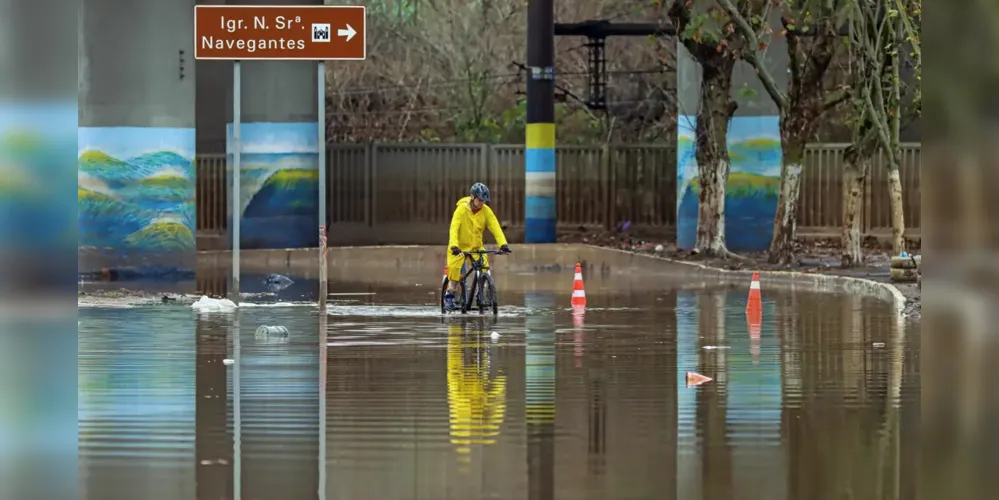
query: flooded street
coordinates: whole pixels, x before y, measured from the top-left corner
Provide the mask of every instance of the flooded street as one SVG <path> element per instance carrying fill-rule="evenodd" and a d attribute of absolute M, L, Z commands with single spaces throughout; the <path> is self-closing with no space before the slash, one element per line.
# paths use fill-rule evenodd
<path fill-rule="evenodd" d="M 500 317 L 441 317 L 433 290 L 336 289 L 327 317 L 297 296 L 263 299 L 234 313 L 198 313 L 179 303 L 127 308 L 81 308 L 79 332 L 79 432 L 80 498 L 96 500 L 173 499 L 377 499 L 685 500 L 758 499 L 910 499 L 915 492 L 919 404 L 919 325 L 900 331 L 889 304 L 853 296 L 764 291 L 762 325 L 746 325 L 746 287 L 593 295 L 583 315 L 569 310 L 569 293 L 501 293 Z M 688 370 L 715 379 L 698 387 L 686 387 Z M 288 333 L 259 331 L 260 326 L 284 326 Z"/>

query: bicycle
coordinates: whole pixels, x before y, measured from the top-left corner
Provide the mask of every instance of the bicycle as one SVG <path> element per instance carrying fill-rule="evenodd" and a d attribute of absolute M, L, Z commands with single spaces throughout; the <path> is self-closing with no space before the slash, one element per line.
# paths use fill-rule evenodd
<path fill-rule="evenodd" d="M 460 298 L 460 308 L 461 314 L 467 314 L 475 300 L 480 314 L 484 314 L 486 310 L 491 308 L 494 316 L 498 315 L 498 302 L 496 298 L 496 287 L 488 266 L 484 264 L 484 255 L 499 255 L 507 253 L 496 250 L 475 250 L 468 252 L 463 252 L 466 262 L 470 263 L 470 267 L 463 271 L 458 281 L 459 289 L 455 294 L 454 300 L 457 305 Z M 442 281 L 440 300 L 441 313 L 445 314 L 450 311 L 445 307 L 445 296 L 448 286 L 448 279 L 445 275 Z M 472 277 L 471 287 L 466 286 L 467 277 Z M 472 293 L 466 293 L 470 289 Z"/>

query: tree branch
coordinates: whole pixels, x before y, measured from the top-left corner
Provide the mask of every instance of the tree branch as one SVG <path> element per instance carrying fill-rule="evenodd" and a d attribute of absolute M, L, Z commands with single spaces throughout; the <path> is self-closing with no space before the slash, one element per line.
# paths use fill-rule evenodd
<path fill-rule="evenodd" d="M 822 106 L 821 112 L 826 112 L 835 108 L 852 97 L 851 89 L 847 86 L 845 86 L 826 98 Z"/>
<path fill-rule="evenodd" d="M 736 28 L 747 41 L 749 46 L 743 55 L 743 59 L 752 66 L 758 75 L 760 81 L 778 108 L 782 112 L 787 109 L 788 103 L 787 96 L 779 90 L 773 77 L 766 66 L 757 58 L 760 43 L 759 39 L 754 31 L 738 10 L 731 0 L 718 0 L 721 7 L 726 12 Z"/>
<path fill-rule="evenodd" d="M 875 109 L 874 103 L 872 101 L 870 89 L 865 87 L 864 95 L 863 96 L 865 105 L 868 107 L 872 125 L 875 127 L 879 141 L 884 148 L 890 148 L 891 141 L 890 140 L 886 124 L 881 121 L 883 108 L 879 109 Z"/>

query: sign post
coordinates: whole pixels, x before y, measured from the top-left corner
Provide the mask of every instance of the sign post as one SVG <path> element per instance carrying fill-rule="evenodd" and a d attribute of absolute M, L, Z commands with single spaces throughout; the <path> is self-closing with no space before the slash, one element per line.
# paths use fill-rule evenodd
<path fill-rule="evenodd" d="M 327 209 L 326 188 L 327 184 L 326 167 L 326 149 L 325 94 L 325 62 L 321 60 L 318 64 L 318 80 L 317 84 L 318 92 L 318 136 L 319 158 L 319 226 L 320 259 L 319 276 L 319 299 L 320 315 L 325 316 L 327 307 L 328 293 L 327 254 Z"/>
<path fill-rule="evenodd" d="M 317 60 L 318 82 L 319 224 L 320 287 L 319 302 L 321 313 L 325 313 L 328 295 L 326 251 L 327 239 L 327 196 L 325 98 L 325 60 L 364 60 L 366 56 L 366 11 L 364 6 L 259 6 L 237 5 L 196 5 L 194 9 L 194 59 L 213 60 L 231 60 L 234 64 L 233 114 L 232 249 L 232 301 L 239 302 L 241 201 L 240 190 L 240 113 L 241 101 L 240 60 Z"/>
<path fill-rule="evenodd" d="M 241 136 L 240 132 L 241 114 L 241 68 L 240 61 L 236 60 L 233 64 L 233 139 L 232 147 L 233 153 L 233 176 L 231 193 L 232 203 L 232 271 L 232 301 L 238 305 L 240 300 L 240 265 L 241 237 L 240 233 L 241 221 Z"/>

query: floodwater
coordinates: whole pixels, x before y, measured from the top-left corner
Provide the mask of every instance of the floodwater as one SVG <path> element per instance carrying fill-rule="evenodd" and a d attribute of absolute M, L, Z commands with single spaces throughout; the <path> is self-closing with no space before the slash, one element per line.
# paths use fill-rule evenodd
<path fill-rule="evenodd" d="M 177 499 L 427 499 L 636 500 L 647 499 L 898 499 L 914 497 L 919 404 L 918 324 L 901 330 L 887 304 L 851 296 L 764 292 L 764 315 L 758 333 L 745 322 L 746 289 L 722 288 L 594 297 L 583 315 L 567 310 L 568 294 L 501 293 L 501 317 L 440 317 L 433 291 L 392 290 L 335 296 L 328 317 L 309 305 L 244 307 L 237 313 L 197 313 L 179 303 L 126 309 L 81 308 L 79 332 L 79 421 L 80 499 Z M 698 387 L 685 386 L 685 371 L 695 371 L 716 379 Z M 288 335 L 256 333 L 261 325 L 286 326 Z"/>

